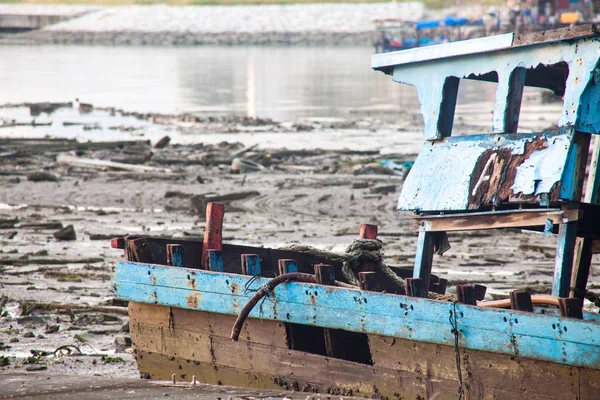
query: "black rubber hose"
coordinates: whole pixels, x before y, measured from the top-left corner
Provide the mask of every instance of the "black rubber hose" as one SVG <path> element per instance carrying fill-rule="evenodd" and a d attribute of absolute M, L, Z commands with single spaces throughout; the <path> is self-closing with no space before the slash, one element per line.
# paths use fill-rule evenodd
<path fill-rule="evenodd" d="M 260 288 L 248 302 L 241 311 L 234 324 L 230 337 L 234 341 L 238 341 L 241 330 L 245 321 L 252 310 L 261 299 L 275 289 L 275 287 L 282 283 L 291 282 L 318 283 L 316 279 L 315 275 L 304 273 L 286 273 L 278 276 L 270 280 L 267 284 Z M 336 281 L 336 285 L 347 288 L 357 288 L 354 286 Z"/>

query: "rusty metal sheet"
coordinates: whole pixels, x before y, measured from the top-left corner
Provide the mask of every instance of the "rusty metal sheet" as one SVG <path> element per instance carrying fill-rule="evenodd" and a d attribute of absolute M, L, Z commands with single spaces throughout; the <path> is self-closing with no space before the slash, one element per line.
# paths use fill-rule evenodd
<path fill-rule="evenodd" d="M 489 207 L 512 203 L 530 203 L 539 204 L 542 197 L 544 202 L 558 201 L 563 173 L 567 162 L 573 136 L 569 130 L 551 133 L 500 135 L 483 135 L 459 137 L 452 137 L 441 141 L 426 142 L 404 184 L 398 203 L 398 210 L 440 211 L 485 209 Z"/>

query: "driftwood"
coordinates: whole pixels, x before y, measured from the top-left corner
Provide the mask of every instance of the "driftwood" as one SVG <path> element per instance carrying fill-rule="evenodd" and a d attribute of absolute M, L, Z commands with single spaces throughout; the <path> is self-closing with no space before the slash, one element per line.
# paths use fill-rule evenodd
<path fill-rule="evenodd" d="M 82 158 L 65 154 L 61 154 L 57 156 L 57 163 L 80 167 L 107 169 L 112 169 L 136 172 L 152 172 L 156 173 L 160 172 L 165 173 L 171 173 L 171 169 L 160 168 L 148 166 L 127 164 L 103 160 L 99 160 L 86 158 Z"/>

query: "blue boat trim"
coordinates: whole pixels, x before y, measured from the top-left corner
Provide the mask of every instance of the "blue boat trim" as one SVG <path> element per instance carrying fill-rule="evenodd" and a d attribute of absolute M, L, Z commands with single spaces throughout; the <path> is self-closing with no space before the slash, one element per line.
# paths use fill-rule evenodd
<path fill-rule="evenodd" d="M 251 317 L 380 335 L 453 346 L 454 336 L 449 319 L 454 308 L 453 303 L 395 295 L 299 283 L 289 283 L 274 289 L 273 296 L 252 311 Z M 596 320 L 581 320 L 507 310 L 489 309 L 457 304 L 456 307 L 460 345 L 465 348 L 549 361 L 568 365 L 600 369 L 600 323 Z M 252 295 L 244 293 L 244 287 L 252 277 L 248 276 L 121 261 L 115 267 L 115 296 L 125 300 L 225 314 L 237 315 Z M 252 288 L 258 288 L 269 280 L 257 277 Z"/>

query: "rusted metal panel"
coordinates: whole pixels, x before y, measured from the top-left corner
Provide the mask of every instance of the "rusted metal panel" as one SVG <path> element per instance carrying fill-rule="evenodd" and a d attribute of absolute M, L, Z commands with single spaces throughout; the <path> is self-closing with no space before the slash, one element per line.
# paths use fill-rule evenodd
<path fill-rule="evenodd" d="M 522 135 L 484 135 L 449 138 L 438 142 L 426 143 L 419 154 L 412 169 L 405 182 L 398 204 L 398 210 L 444 211 L 453 210 L 475 210 L 501 204 L 516 203 L 539 203 L 542 195 L 547 196 L 551 202 L 558 200 L 563 173 L 571 145 L 573 134 L 567 130 L 562 132 Z"/>

